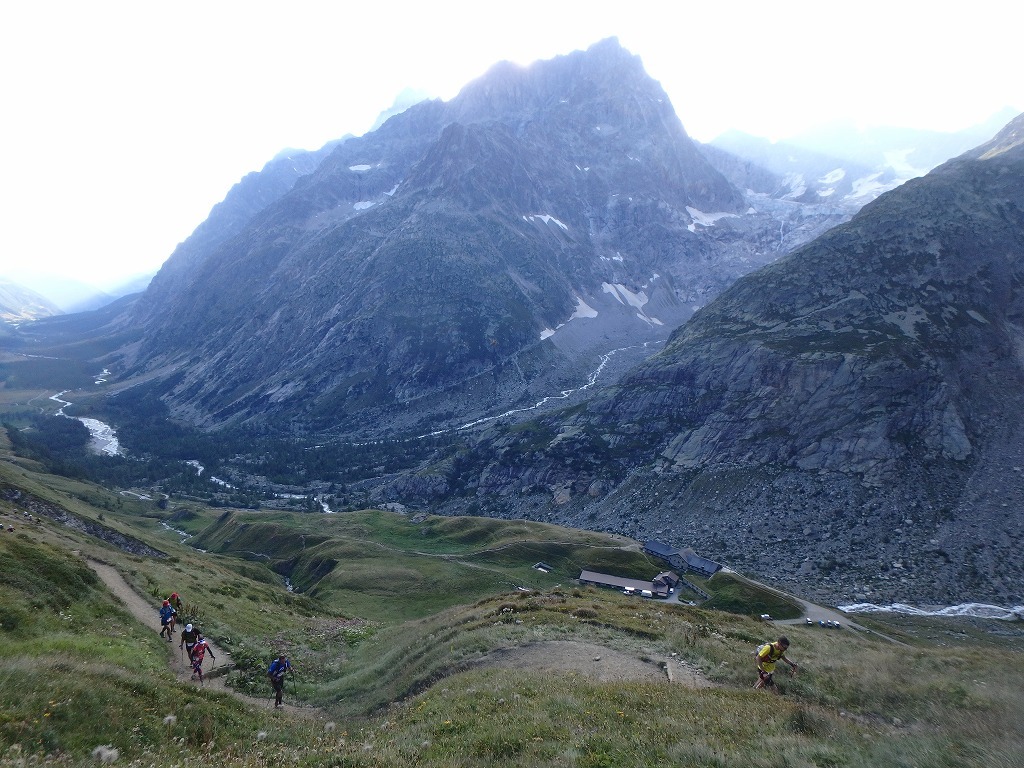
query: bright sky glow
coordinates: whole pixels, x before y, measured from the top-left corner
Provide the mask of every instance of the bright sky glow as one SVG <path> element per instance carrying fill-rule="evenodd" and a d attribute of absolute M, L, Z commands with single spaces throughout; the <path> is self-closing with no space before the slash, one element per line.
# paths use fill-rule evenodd
<path fill-rule="evenodd" d="M 312 149 L 347 133 L 364 133 L 404 87 L 416 88 L 448 99 L 500 59 L 523 64 L 580 49 L 613 34 L 660 80 L 690 136 L 707 142 L 729 128 L 778 139 L 835 119 L 952 131 L 981 122 L 1006 105 L 1024 112 L 1016 5 L 998 0 L 825 3 L 800 0 L 709 2 L 686 1 L 524 0 L 505 6 L 460 0 L 419 3 L 352 3 L 322 0 L 144 3 L 133 0 L 5 2 L 0 10 L 0 145 L 4 151 L 0 217 L 0 275 L 45 269 L 103 287 L 158 267 L 239 179 L 288 147 Z"/>

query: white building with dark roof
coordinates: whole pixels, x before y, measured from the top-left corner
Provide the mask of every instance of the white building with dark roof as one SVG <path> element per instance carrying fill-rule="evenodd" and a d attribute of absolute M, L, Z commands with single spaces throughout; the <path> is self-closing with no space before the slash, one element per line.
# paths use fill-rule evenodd
<path fill-rule="evenodd" d="M 662 560 L 677 570 L 689 570 L 709 577 L 722 568 L 721 564 L 696 554 L 692 548 L 679 549 L 655 540 L 645 542 L 644 552 Z"/>

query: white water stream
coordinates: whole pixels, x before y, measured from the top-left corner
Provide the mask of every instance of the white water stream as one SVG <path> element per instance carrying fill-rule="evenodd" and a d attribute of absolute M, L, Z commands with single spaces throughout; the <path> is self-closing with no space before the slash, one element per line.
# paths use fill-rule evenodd
<path fill-rule="evenodd" d="M 96 419 L 79 417 L 71 417 L 64 413 L 65 408 L 74 404 L 61 398 L 69 390 L 65 390 L 48 398 L 62 405 L 55 415 L 67 418 L 75 418 L 84 424 L 89 431 L 92 439 L 92 446 L 96 453 L 105 454 L 111 456 L 124 454 L 121 449 L 114 429 L 107 424 Z M 109 374 L 109 370 L 105 369 L 102 373 L 98 375 L 96 383 L 103 383 Z"/>
<path fill-rule="evenodd" d="M 854 604 L 837 606 L 839 610 L 849 614 L 862 613 L 896 613 L 915 616 L 952 617 L 966 617 L 1012 621 L 1017 620 L 1024 620 L 1024 606 L 1018 606 L 1011 608 L 980 603 L 966 603 L 948 607 L 925 609 L 901 603 L 895 603 L 883 606 L 870 603 L 858 603 Z"/>

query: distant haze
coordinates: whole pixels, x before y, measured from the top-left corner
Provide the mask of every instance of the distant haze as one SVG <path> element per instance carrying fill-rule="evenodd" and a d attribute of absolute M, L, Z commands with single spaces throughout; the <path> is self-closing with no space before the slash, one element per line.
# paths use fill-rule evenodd
<path fill-rule="evenodd" d="M 664 86 L 689 134 L 704 142 L 730 128 L 777 140 L 835 120 L 953 131 L 982 122 L 1004 107 L 1023 110 L 1016 24 L 1000 23 L 1007 4 L 986 0 L 967 5 L 863 2 L 854 6 L 808 2 L 703 4 L 668 2 L 521 2 L 506 6 L 444 1 L 402 7 L 399 19 L 391 5 L 297 2 L 287 5 L 245 2 L 178 2 L 172 8 L 114 0 L 95 5 L 60 0 L 49 3 L 7 3 L 0 12 L 0 63 L 9 74 L 2 91 L 4 115 L 0 140 L 7 151 L 2 199 L 5 238 L 0 275 L 48 272 L 106 289 L 156 269 L 245 173 L 258 169 L 285 147 L 316 148 L 347 133 L 362 134 L 405 88 L 447 99 L 499 59 L 522 64 L 583 48 L 604 37 L 617 36 Z"/>

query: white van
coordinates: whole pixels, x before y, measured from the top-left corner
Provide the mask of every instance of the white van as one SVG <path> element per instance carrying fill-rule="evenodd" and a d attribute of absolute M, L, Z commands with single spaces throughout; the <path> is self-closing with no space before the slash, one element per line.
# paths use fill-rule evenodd
<path fill-rule="evenodd" d="M 650 590 L 641 590 L 641 596 L 645 598 L 652 598 L 654 593 Z"/>

